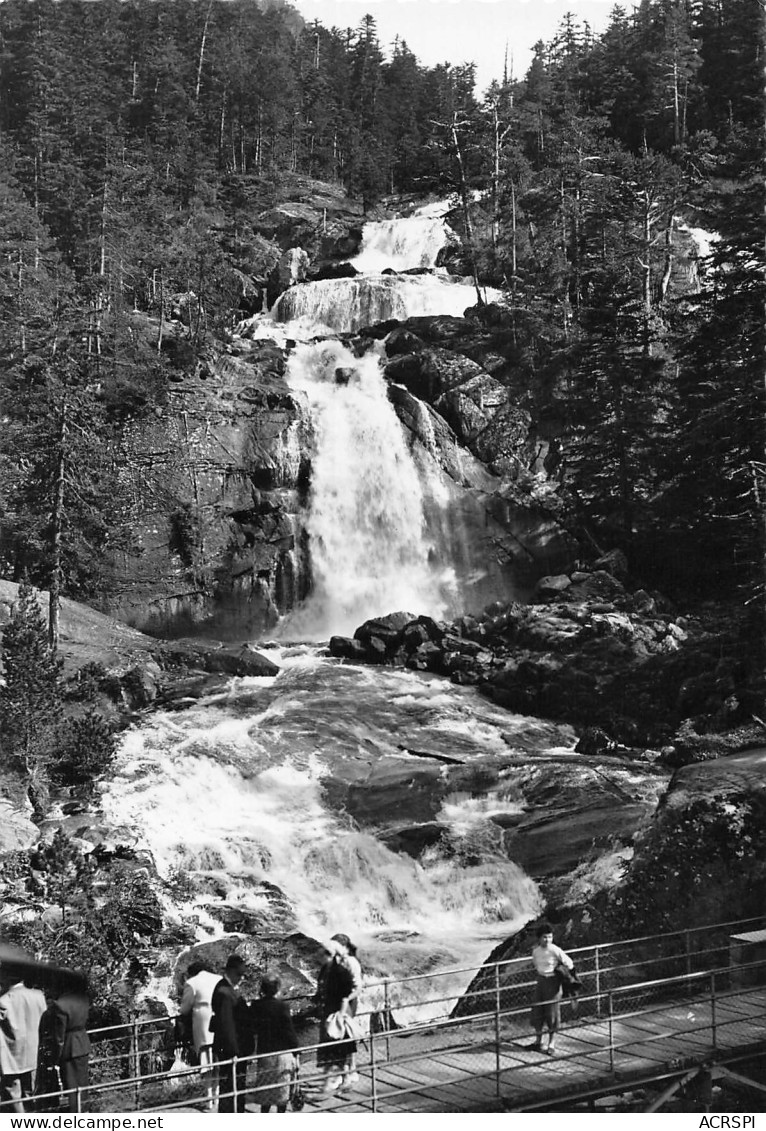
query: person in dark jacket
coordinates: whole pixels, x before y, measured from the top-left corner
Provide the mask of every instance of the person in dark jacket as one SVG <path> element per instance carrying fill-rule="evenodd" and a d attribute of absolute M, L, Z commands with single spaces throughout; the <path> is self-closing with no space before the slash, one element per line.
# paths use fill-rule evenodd
<path fill-rule="evenodd" d="M 59 1065 L 64 1090 L 68 1092 L 69 1111 L 78 1110 L 78 1098 L 75 1089 L 87 1088 L 89 1080 L 89 1057 L 91 1045 L 87 1030 L 89 1007 L 86 977 L 73 973 L 60 985 L 60 991 L 51 1005 L 51 1043 L 53 1054 Z"/>
<path fill-rule="evenodd" d="M 212 1011 L 211 1028 L 213 1032 L 213 1055 L 215 1061 L 227 1061 L 234 1057 L 241 1058 L 250 1056 L 254 1052 L 255 1040 L 248 1006 L 237 988 L 245 973 L 246 963 L 240 955 L 234 954 L 227 959 L 223 977 L 213 991 L 211 1002 Z M 220 1074 L 219 1113 L 235 1113 L 234 1092 L 236 1082 L 236 1112 L 245 1112 L 247 1063 L 237 1063 L 236 1067 L 230 1063 L 221 1065 Z"/>
<path fill-rule="evenodd" d="M 289 1004 L 279 999 L 280 979 L 274 975 L 265 975 L 261 980 L 260 996 L 250 1007 L 253 1026 L 257 1040 L 257 1098 L 262 1113 L 270 1113 L 272 1105 L 276 1106 L 277 1113 L 285 1113 L 289 1102 L 291 1082 L 297 1070 L 298 1054 L 287 1051 L 297 1049 L 299 1042 L 292 1021 Z"/>
<path fill-rule="evenodd" d="M 319 1033 L 320 1046 L 317 1051 L 317 1065 L 324 1074 L 323 1092 L 332 1092 L 356 1083 L 359 1078 L 356 1069 L 356 1042 L 346 1037 L 333 1036 L 328 1030 L 328 1018 L 336 1014 L 345 1015 L 352 1018 L 356 1015 L 359 991 L 361 987 L 361 968 L 357 955 L 357 948 L 345 934 L 335 934 L 327 947 L 327 959 L 319 974 L 317 996 L 321 1021 Z"/>

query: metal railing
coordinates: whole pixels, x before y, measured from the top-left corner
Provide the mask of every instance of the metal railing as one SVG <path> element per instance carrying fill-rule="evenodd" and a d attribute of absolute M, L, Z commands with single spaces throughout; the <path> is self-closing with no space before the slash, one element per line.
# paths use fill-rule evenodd
<path fill-rule="evenodd" d="M 660 1080 L 683 1073 L 691 1064 L 740 1055 L 766 1044 L 766 960 L 629 984 L 580 999 L 586 1013 L 563 1028 L 561 1038 L 565 1047 L 557 1053 L 556 1063 L 588 1062 L 590 1069 L 584 1083 L 560 1085 L 566 1074 L 549 1072 L 550 1062 L 516 1040 L 527 1027 L 529 1008 L 497 1008 L 467 1017 L 453 1017 L 386 1033 L 370 1033 L 359 1046 L 358 1081 L 344 1096 L 347 1108 L 374 1112 L 402 1108 L 429 1090 L 455 1088 L 484 1093 L 478 1110 L 488 1110 L 506 1094 L 513 1095 L 514 1110 L 532 1110 L 560 1100 L 565 1096 L 580 1098 L 610 1089 L 618 1072 L 632 1087 L 635 1080 Z M 230 1098 L 235 1109 L 244 1099 L 236 1070 L 239 1065 L 248 1099 L 258 1104 L 260 1096 L 273 1089 L 276 1083 L 258 1083 L 258 1065 L 266 1057 L 255 1055 L 206 1067 L 189 1067 L 169 1078 L 167 1072 L 157 1072 L 72 1090 L 73 1109 L 97 1111 L 168 1111 L 203 1107 L 211 1101 L 207 1090 L 228 1073 L 232 1089 L 220 1091 L 218 1099 Z M 299 1081 L 311 1099 L 317 1099 L 327 1075 L 316 1066 L 317 1043 L 294 1050 L 300 1061 Z M 588 1048 L 567 1049 L 567 1032 Z M 637 1008 L 631 1003 L 642 996 L 651 1000 Z M 494 966 L 499 988 L 501 963 Z M 758 1028 L 761 1039 L 753 1043 L 753 1030 Z M 670 1056 L 662 1046 L 670 1041 Z M 732 980 L 750 984 L 731 986 Z M 255 1069 L 255 1080 L 246 1078 Z"/>
<path fill-rule="evenodd" d="M 466 1016 L 527 1002 L 535 984 L 528 956 L 479 966 L 462 967 L 364 983 L 359 1019 L 376 1030 L 391 1031 L 398 1027 L 408 1028 L 426 1016 L 432 1022 L 452 1015 Z M 730 933 L 766 925 L 766 919 L 759 917 L 575 948 L 568 952 L 575 962 L 585 995 L 594 994 L 594 1010 L 599 1011 L 602 992 L 655 976 L 688 973 L 727 963 Z M 92 1072 L 99 1081 L 151 1073 L 172 1058 L 175 1015 L 162 1018 L 136 1019 L 127 1024 L 106 1026 L 89 1030 L 94 1047 L 91 1062 Z M 311 1006 L 312 997 L 288 999 L 295 1005 Z"/>
<path fill-rule="evenodd" d="M 488 1042 L 492 1049 L 497 1082 L 509 1070 L 502 1067 L 502 1043 L 528 1028 L 527 1017 L 535 986 L 528 958 L 507 960 L 476 966 L 366 984 L 361 996 L 376 1007 L 361 1010 L 356 1019 L 368 1033 L 362 1060 L 368 1093 L 365 1106 L 377 1111 L 376 1080 L 382 1066 L 392 1064 L 404 1043 L 411 1051 L 429 1034 L 429 1048 L 435 1036 L 463 1032 L 471 1035 L 467 1048 L 450 1048 L 449 1054 L 470 1057 L 470 1051 Z M 715 1014 L 716 995 L 734 969 L 760 968 L 759 963 L 728 966 L 730 934 L 762 925 L 763 919 L 750 919 L 573 949 L 569 951 L 584 987 L 577 1006 L 577 1025 L 607 1023 L 612 1064 L 617 1046 L 611 1037 L 617 999 L 621 1010 L 657 1011 L 672 993 L 690 1006 L 698 994 L 699 978 L 717 977 L 710 1011 Z M 211 1070 L 196 1066 L 168 1077 L 175 1047 L 173 1017 L 139 1020 L 92 1030 L 91 1085 L 74 1094 L 73 1102 L 80 1111 L 86 1094 L 89 1108 L 105 1099 L 119 1100 L 119 1106 L 101 1110 L 141 1110 L 158 1105 L 168 1109 L 207 1100 Z M 310 1088 L 324 1077 L 315 1070 L 316 1043 L 300 1048 L 302 1082 Z M 458 995 L 455 990 L 456 978 L 465 975 L 471 984 Z M 471 1075 L 482 1076 L 488 1071 L 474 1064 Z M 258 1064 L 259 1056 L 245 1058 L 246 1067 Z M 258 1101 L 257 1085 L 246 1089 Z M 408 1088 L 400 1093 L 387 1091 L 387 1096 L 410 1094 Z"/>

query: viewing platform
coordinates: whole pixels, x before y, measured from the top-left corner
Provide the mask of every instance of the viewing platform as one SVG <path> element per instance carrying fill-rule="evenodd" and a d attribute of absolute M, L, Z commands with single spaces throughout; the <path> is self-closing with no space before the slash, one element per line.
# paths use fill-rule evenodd
<path fill-rule="evenodd" d="M 764 1085 L 736 1068 L 766 1051 L 766 925 L 762 919 L 710 925 L 691 930 L 570 949 L 583 988 L 578 1000 L 561 1002 L 562 1021 L 554 1057 L 533 1049 L 529 1013 L 535 987 L 528 958 L 519 958 L 462 971 L 447 971 L 364 985 L 357 1019 L 365 1035 L 358 1045 L 358 1080 L 344 1092 L 322 1093 L 323 1078 L 316 1068 L 316 1043 L 300 1047 L 298 1082 L 305 1113 L 493 1112 L 567 1109 L 610 1095 L 647 1089 L 646 1111 L 658 1111 L 678 1089 L 693 1087 L 702 1107 L 710 1102 L 713 1082 L 752 1091 L 754 1105 L 761 1105 Z M 167 1064 L 173 1057 L 173 1017 L 92 1031 L 91 1086 L 74 1094 L 78 1110 L 111 1112 L 205 1110 L 209 1079 L 198 1066 L 169 1074 Z M 255 1076 L 257 1055 L 249 1058 L 246 1110 L 259 1110 Z M 464 975 L 465 992 L 455 997 L 456 975 Z"/>

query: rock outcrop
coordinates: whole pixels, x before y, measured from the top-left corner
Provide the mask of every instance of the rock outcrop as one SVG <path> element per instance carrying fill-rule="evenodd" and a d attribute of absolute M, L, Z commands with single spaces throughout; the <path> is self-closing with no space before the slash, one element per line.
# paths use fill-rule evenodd
<path fill-rule="evenodd" d="M 568 574 L 543 577 L 538 584 L 536 604 L 494 603 L 479 616 L 448 623 L 421 616 L 401 625 L 401 614 L 362 625 L 353 638 L 335 637 L 330 642 L 331 655 L 361 662 L 396 665 L 442 674 L 459 684 L 475 684 L 496 703 L 517 713 L 567 721 L 582 729 L 584 752 L 612 752 L 661 760 L 672 766 L 746 749 L 763 741 L 763 726 L 749 719 L 734 686 L 734 667 L 719 656 L 721 638 L 693 618 L 679 616 L 642 590 L 630 594 L 616 577 L 602 569 L 575 569 Z"/>
<path fill-rule="evenodd" d="M 304 595 L 309 585 L 301 552 L 298 513 L 308 481 L 311 424 L 304 407 L 284 381 L 285 353 L 272 342 L 239 343 L 235 352 L 207 350 L 193 374 L 185 375 L 170 388 L 167 404 L 126 434 L 127 466 L 135 498 L 134 543 L 117 561 L 120 595 L 109 601 L 107 610 L 134 627 L 160 635 L 202 634 L 249 639 L 271 626 Z"/>

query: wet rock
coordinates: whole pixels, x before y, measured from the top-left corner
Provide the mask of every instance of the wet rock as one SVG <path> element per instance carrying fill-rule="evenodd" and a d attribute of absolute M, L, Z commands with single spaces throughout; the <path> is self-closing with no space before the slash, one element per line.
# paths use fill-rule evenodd
<path fill-rule="evenodd" d="M 406 650 L 410 652 L 415 651 L 422 645 L 431 643 L 431 638 L 425 625 L 415 622 L 409 624 L 405 629 L 402 636 L 402 641 Z"/>
<path fill-rule="evenodd" d="M 587 755 L 596 755 L 613 751 L 617 746 L 614 740 L 602 729 L 594 726 L 586 728 L 582 733 L 575 748 L 575 752 Z"/>
<path fill-rule="evenodd" d="M 329 651 L 331 656 L 338 658 L 363 659 L 365 654 L 365 646 L 360 640 L 356 640 L 346 637 L 336 635 L 331 637 L 329 644 Z"/>
<path fill-rule="evenodd" d="M 598 570 L 588 574 L 585 579 L 572 586 L 567 595 L 568 600 L 604 600 L 611 601 L 624 595 L 625 589 L 621 582 L 610 573 L 604 570 Z"/>
<path fill-rule="evenodd" d="M 229 686 L 229 678 L 218 675 L 198 675 L 172 675 L 166 679 L 156 701 L 167 710 L 183 710 L 200 699 L 217 694 L 223 693 Z"/>
<path fill-rule="evenodd" d="M 427 670 L 437 672 L 444 671 L 444 654 L 440 646 L 432 642 L 428 642 L 417 647 L 407 658 L 405 662 L 408 667 L 418 670 Z"/>
<path fill-rule="evenodd" d="M 365 657 L 368 662 L 374 664 L 381 664 L 385 662 L 390 648 L 390 644 L 376 636 L 372 636 L 364 642 L 365 652 Z"/>
<path fill-rule="evenodd" d="M 365 622 L 354 632 L 354 638 L 365 644 L 374 637 L 389 647 L 395 646 L 401 638 L 404 630 L 407 625 L 416 620 L 416 614 L 400 611 L 377 618 L 373 618 Z"/>
<path fill-rule="evenodd" d="M 330 263 L 324 265 L 316 271 L 310 273 L 310 277 L 311 281 L 318 281 L 330 279 L 349 278 L 354 278 L 359 272 L 351 263 L 345 262 L 340 263 Z"/>
<path fill-rule="evenodd" d="M 163 662 L 168 666 L 196 668 L 212 673 L 223 673 L 234 676 L 276 676 L 280 670 L 278 665 L 256 651 L 248 643 L 240 646 L 222 644 L 216 641 L 180 640 L 166 644 L 161 651 Z"/>
<path fill-rule="evenodd" d="M 540 578 L 535 587 L 535 600 L 544 601 L 569 589 L 572 583 L 568 575 L 551 575 Z"/>
<path fill-rule="evenodd" d="M 465 639 L 461 637 L 447 632 L 442 639 L 441 644 L 442 648 L 445 653 L 457 653 L 463 656 L 476 657 L 482 650 L 482 644 L 476 641 Z"/>
<path fill-rule="evenodd" d="M 401 326 L 397 326 L 384 338 L 384 345 L 387 357 L 391 358 L 401 355 L 415 354 L 424 349 L 424 342 L 415 334 Z"/>
<path fill-rule="evenodd" d="M 652 811 L 653 805 L 642 803 L 630 804 L 613 804 L 608 807 L 583 810 L 570 813 L 551 813 L 537 816 L 506 832 L 504 839 L 505 850 L 511 858 L 535 879 L 568 873 L 596 850 L 610 847 L 615 843 L 629 842 L 633 834 Z"/>
<path fill-rule="evenodd" d="M 437 822 L 427 822 L 422 824 L 416 824 L 388 830 L 381 836 L 381 840 L 394 852 L 403 853 L 417 859 L 425 849 L 438 843 L 447 831 L 447 826 Z"/>

